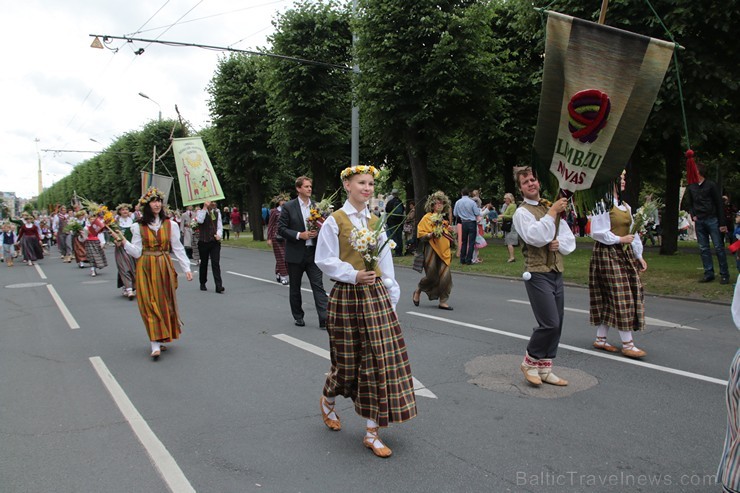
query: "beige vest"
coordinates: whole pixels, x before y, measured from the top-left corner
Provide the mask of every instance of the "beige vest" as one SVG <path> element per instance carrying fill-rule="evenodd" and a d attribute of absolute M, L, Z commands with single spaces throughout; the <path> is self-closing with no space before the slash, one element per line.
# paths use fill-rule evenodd
<path fill-rule="evenodd" d="M 360 271 L 365 270 L 364 262 L 360 253 L 353 249 L 350 243 L 350 235 L 354 227 L 346 213 L 341 209 L 331 214 L 337 224 L 339 231 L 339 250 L 340 248 L 339 258 L 344 262 L 350 263 L 356 270 Z M 374 228 L 379 220 L 376 215 L 371 215 L 368 225 L 370 229 Z M 377 276 L 380 277 L 382 273 L 378 265 L 375 270 Z"/>
<path fill-rule="evenodd" d="M 610 230 L 614 235 L 622 237 L 628 235 L 632 219 L 629 211 L 623 211 L 618 208 L 619 207 L 613 206 L 609 213 L 610 221 Z"/>
<path fill-rule="evenodd" d="M 525 259 L 525 269 L 529 272 L 563 272 L 564 268 L 562 256 L 559 252 L 549 252 L 549 243 L 542 247 L 534 247 L 523 242 L 522 252 Z M 542 205 L 534 206 L 523 201 L 520 207 L 524 207 L 528 211 L 539 221 L 547 214 L 548 207 Z"/>

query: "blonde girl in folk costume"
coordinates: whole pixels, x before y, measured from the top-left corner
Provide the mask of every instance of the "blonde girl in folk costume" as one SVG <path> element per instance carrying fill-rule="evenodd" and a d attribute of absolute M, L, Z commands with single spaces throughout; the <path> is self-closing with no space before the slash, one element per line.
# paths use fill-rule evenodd
<path fill-rule="evenodd" d="M 122 235 L 116 238 L 116 244 L 122 243 L 127 253 L 137 259 L 135 279 L 138 306 L 151 343 L 151 356 L 155 361 L 166 348 L 163 344 L 179 338 L 181 322 L 176 301 L 177 276 L 170 255 L 170 251 L 174 253 L 188 281 L 192 280 L 190 265 L 180 238 L 179 228 L 175 222 L 168 219 L 163 209 L 163 194 L 152 186 L 140 200 L 142 218 L 131 226 L 131 241 L 126 240 Z"/>
<path fill-rule="evenodd" d="M 122 288 L 122 295 L 132 301 L 135 294 L 135 276 L 136 262 L 134 258 L 126 252 L 123 244 L 119 241 L 116 245 L 114 253 L 116 266 L 118 271 L 117 287 Z M 130 204 L 122 203 L 115 208 L 118 215 L 117 222 L 119 229 L 124 236 L 126 240 L 131 241 L 132 237 L 131 228 L 134 223 L 134 219 L 131 214 L 131 208 Z"/>
<path fill-rule="evenodd" d="M 15 226 L 8 222 L 2 223 L 2 233 L 0 236 L 2 240 L 3 260 L 8 268 L 14 266 L 13 259 L 13 252 L 15 244 L 17 241 L 17 237 L 14 230 Z"/>
<path fill-rule="evenodd" d="M 417 412 L 411 372 L 405 343 L 395 310 L 400 294 L 400 287 L 395 281 L 390 242 L 381 249 L 375 270 L 366 270 L 362 256 L 351 246 L 350 235 L 354 229 L 373 228 L 379 219 L 368 211 L 367 203 L 374 193 L 374 181 L 379 173 L 373 166 L 353 166 L 344 170 L 341 175 L 348 198 L 342 207 L 327 218 L 319 232 L 315 257 L 316 265 L 336 283 L 331 292 L 328 303 L 327 329 L 330 340 L 331 369 L 326 379 L 320 404 L 323 421 L 331 429 L 337 431 L 341 429 L 340 419 L 335 410 L 335 397 L 340 396 L 352 398 L 357 413 L 368 421 L 363 444 L 379 457 L 389 457 L 392 452 L 379 437 L 378 428 L 406 421 L 416 416 Z M 385 245 L 386 233 L 382 232 L 378 238 L 378 245 Z"/>
<path fill-rule="evenodd" d="M 629 205 L 620 199 L 625 187 L 625 171 L 616 180 L 606 211 L 591 217 L 591 235 L 595 241 L 589 272 L 590 322 L 597 327 L 596 338 L 593 344 L 594 348 L 614 353 L 621 351 L 607 342 L 607 334 L 610 327 L 617 328 L 622 343 L 621 352 L 624 356 L 637 359 L 646 356 L 646 352 L 636 347 L 633 340 L 633 332 L 644 330 L 645 320 L 644 295 L 639 272 L 647 270 L 647 264 L 642 257 L 643 247 L 639 234 L 629 234 L 633 220 Z"/>

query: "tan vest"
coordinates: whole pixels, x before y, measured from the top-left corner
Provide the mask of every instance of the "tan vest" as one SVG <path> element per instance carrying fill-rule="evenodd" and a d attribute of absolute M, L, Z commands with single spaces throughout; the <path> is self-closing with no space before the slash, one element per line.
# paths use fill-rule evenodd
<path fill-rule="evenodd" d="M 542 247 L 534 247 L 523 242 L 522 252 L 525 259 L 525 269 L 529 272 L 563 272 L 564 268 L 562 256 L 559 252 L 549 252 L 549 243 Z M 522 201 L 521 206 L 532 214 L 539 222 L 547 213 L 548 208 L 543 205 L 534 206 Z"/>
<path fill-rule="evenodd" d="M 350 235 L 354 227 L 346 213 L 341 209 L 331 214 L 337 224 L 339 231 L 339 250 L 340 248 L 339 258 L 344 262 L 350 263 L 356 270 L 360 271 L 365 270 L 364 262 L 360 253 L 353 249 L 350 243 Z M 371 215 L 368 225 L 370 229 L 374 228 L 379 220 L 376 215 Z M 382 273 L 378 265 L 375 270 L 377 276 L 380 277 Z"/>
<path fill-rule="evenodd" d="M 619 207 L 613 206 L 609 213 L 610 221 L 610 231 L 617 236 L 624 236 L 628 235 L 632 219 L 631 215 L 629 211 L 623 211 L 618 208 Z"/>

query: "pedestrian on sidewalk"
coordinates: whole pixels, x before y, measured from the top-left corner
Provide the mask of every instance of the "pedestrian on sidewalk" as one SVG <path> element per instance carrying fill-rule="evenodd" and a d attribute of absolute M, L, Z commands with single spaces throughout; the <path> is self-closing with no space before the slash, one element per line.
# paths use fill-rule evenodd
<path fill-rule="evenodd" d="M 404 339 L 395 310 L 400 294 L 400 288 L 394 277 L 394 268 L 390 242 L 386 244 L 386 231 L 380 232 L 377 241 L 379 248 L 377 265 L 372 269 L 367 268 L 361 253 L 353 247 L 350 238 L 353 232 L 368 228 L 377 228 L 379 219 L 370 213 L 366 204 L 374 194 L 374 181 L 379 172 L 373 166 L 353 166 L 344 170 L 340 175 L 348 197 L 343 206 L 327 218 L 320 230 L 316 252 L 316 263 L 325 274 L 336 282 L 329 299 L 327 325 L 330 343 L 331 369 L 327 376 L 320 401 L 322 418 L 327 427 L 338 432 L 341 428 L 340 419 L 335 410 L 335 397 L 340 396 L 351 398 L 357 413 L 366 420 L 366 433 L 362 444 L 379 457 L 388 457 L 393 453 L 378 436 L 378 427 L 386 427 L 391 423 L 400 423 L 415 417 L 417 412 L 411 372 Z"/>

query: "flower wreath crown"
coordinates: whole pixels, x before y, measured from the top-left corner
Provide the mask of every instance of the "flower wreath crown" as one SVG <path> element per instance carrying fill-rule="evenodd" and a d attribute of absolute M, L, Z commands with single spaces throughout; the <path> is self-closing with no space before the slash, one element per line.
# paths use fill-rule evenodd
<path fill-rule="evenodd" d="M 373 178 L 378 178 L 380 173 L 378 169 L 373 166 L 363 165 L 358 165 L 345 168 L 340 175 L 341 179 L 347 179 L 351 176 L 357 174 L 369 174 L 373 175 Z"/>
<path fill-rule="evenodd" d="M 139 200 L 139 204 L 144 205 L 152 201 L 152 200 L 159 199 L 160 201 L 164 201 L 164 194 L 159 190 L 155 187 L 150 187 L 147 191 Z"/>

